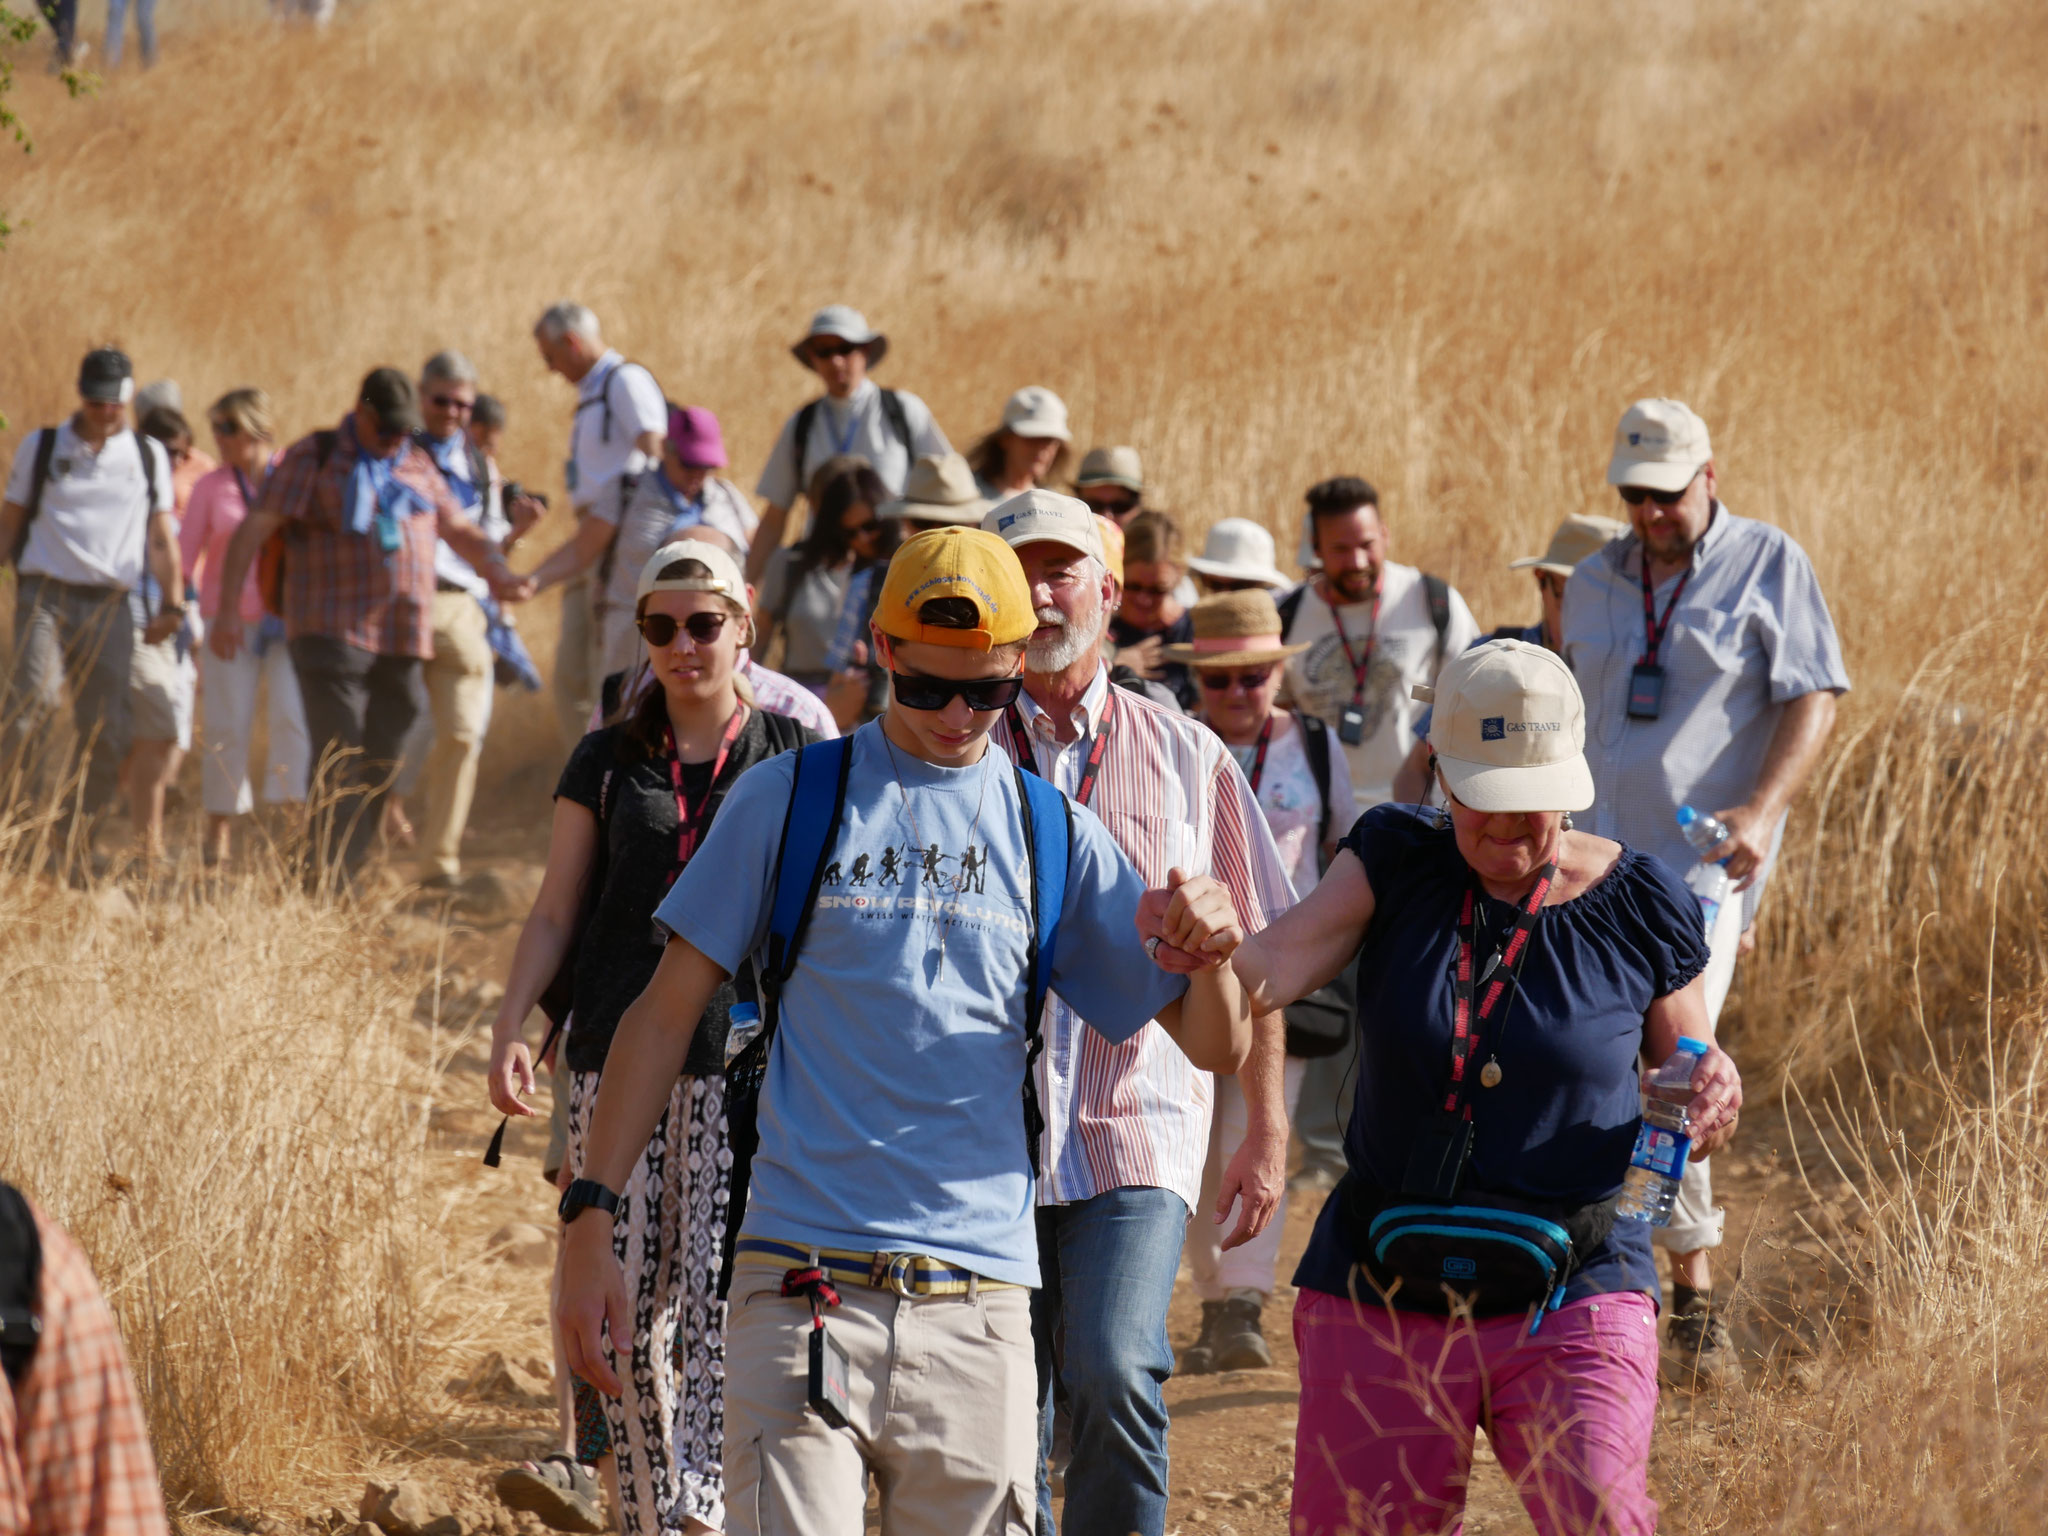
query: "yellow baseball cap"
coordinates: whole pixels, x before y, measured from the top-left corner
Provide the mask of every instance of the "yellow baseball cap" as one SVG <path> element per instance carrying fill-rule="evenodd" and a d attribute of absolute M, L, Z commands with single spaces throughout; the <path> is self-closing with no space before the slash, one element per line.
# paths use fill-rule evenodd
<path fill-rule="evenodd" d="M 918 533 L 899 547 L 888 568 L 873 619 L 882 632 L 897 639 L 982 651 L 1029 639 L 1038 625 L 1022 565 L 1009 545 L 995 534 L 968 527 L 945 527 Z M 977 624 L 966 628 L 925 624 L 920 615 L 925 604 L 940 598 L 965 599 L 974 606 Z"/>

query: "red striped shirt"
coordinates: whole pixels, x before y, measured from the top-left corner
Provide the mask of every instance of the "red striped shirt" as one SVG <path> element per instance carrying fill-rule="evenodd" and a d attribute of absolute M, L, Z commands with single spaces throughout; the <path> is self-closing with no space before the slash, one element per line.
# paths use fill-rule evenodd
<path fill-rule="evenodd" d="M 1195 1209 L 1209 1142 L 1212 1076 L 1192 1066 L 1163 1030 L 1149 1026 L 1121 1045 L 1109 1044 L 1055 995 L 1048 999 L 1038 1085 L 1046 1121 L 1037 1198 L 1042 1205 L 1080 1201 L 1122 1186 L 1172 1189 Z M 1288 875 L 1249 785 L 1219 738 L 1199 723 L 1127 690 L 1118 692 L 1099 773 L 1088 803 L 1150 887 L 1163 886 L 1171 869 L 1214 876 L 1229 889 L 1248 932 L 1264 927 L 1295 901 Z M 1038 771 L 1070 795 L 1076 788 L 1112 687 L 1105 669 L 1098 672 L 1077 709 L 1078 741 L 1064 746 L 1054 739 L 1051 720 L 1027 695 L 1020 700 Z M 1006 719 L 995 727 L 996 745 L 1016 754 Z M 1132 964 L 1149 964 L 1133 938 Z"/>

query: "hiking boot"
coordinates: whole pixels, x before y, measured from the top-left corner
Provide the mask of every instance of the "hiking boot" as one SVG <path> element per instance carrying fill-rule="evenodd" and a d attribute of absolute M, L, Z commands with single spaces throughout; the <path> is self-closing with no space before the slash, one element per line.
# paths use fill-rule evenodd
<path fill-rule="evenodd" d="M 1739 1381 L 1742 1373 L 1729 1331 L 1721 1316 L 1710 1309 L 1702 1308 L 1671 1318 L 1661 1368 L 1667 1384 L 1682 1390 L 1705 1390 Z"/>
<path fill-rule="evenodd" d="M 1272 1363 L 1271 1352 L 1260 1330 L 1264 1297 L 1254 1290 L 1235 1291 L 1221 1305 L 1212 1345 L 1215 1371 L 1231 1371 L 1268 1368 Z"/>
<path fill-rule="evenodd" d="M 1204 1301 L 1202 1305 L 1202 1320 L 1197 1339 L 1182 1351 L 1176 1369 L 1176 1374 L 1183 1375 L 1213 1374 L 1218 1368 L 1215 1362 L 1215 1343 L 1217 1331 L 1226 1303 Z"/>

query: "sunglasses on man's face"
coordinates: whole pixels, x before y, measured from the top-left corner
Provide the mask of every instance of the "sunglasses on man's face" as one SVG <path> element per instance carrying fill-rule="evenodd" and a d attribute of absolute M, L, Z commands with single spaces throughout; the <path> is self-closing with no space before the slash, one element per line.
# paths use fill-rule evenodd
<path fill-rule="evenodd" d="M 459 414 L 470 414 L 474 408 L 474 401 L 446 395 L 429 396 L 430 403 L 443 410 Z"/>
<path fill-rule="evenodd" d="M 1203 669 L 1200 674 L 1202 686 L 1209 691 L 1225 691 L 1234 683 L 1247 692 L 1251 692 L 1263 687 L 1270 681 L 1274 670 L 1271 666 L 1262 668 L 1237 672 Z"/>
<path fill-rule="evenodd" d="M 827 343 L 814 343 L 809 350 L 814 360 L 821 360 L 840 358 L 862 350 L 864 345 L 841 341 Z"/>
<path fill-rule="evenodd" d="M 717 640 L 729 616 L 723 612 L 701 611 L 689 615 L 681 621 L 670 615 L 658 613 L 644 614 L 638 621 L 638 628 L 644 639 L 656 649 L 666 648 L 676 640 L 679 631 L 685 631 L 694 644 L 705 645 Z"/>
<path fill-rule="evenodd" d="M 1693 481 L 1689 480 L 1686 485 L 1675 491 L 1661 491 L 1639 486 L 1627 486 L 1618 488 L 1621 499 L 1631 507 L 1641 506 L 1646 500 L 1653 502 L 1660 508 L 1668 509 L 1676 505 L 1687 494 Z M 1697 472 L 1693 478 L 1697 480 Z"/>
<path fill-rule="evenodd" d="M 891 671 L 893 698 L 904 708 L 921 711 L 944 710 L 956 697 L 965 699 L 970 709 L 978 713 L 999 712 L 1014 703 L 1023 687 L 1022 676 L 960 680 L 908 675 Z"/>

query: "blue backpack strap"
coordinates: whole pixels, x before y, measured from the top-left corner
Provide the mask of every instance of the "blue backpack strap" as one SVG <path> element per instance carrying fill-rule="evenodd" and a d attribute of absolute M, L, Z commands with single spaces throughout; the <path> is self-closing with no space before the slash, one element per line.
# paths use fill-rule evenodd
<path fill-rule="evenodd" d="M 852 757 L 851 736 L 816 742 L 797 753 L 790 799 L 777 856 L 767 948 L 767 963 L 759 973 L 765 1001 L 778 995 L 794 969 L 840 819 Z"/>
<path fill-rule="evenodd" d="M 1031 932 L 1028 944 L 1025 1028 L 1027 1052 L 1023 1089 L 1026 1141 L 1034 1180 L 1039 1174 L 1039 1144 L 1045 1127 L 1037 1092 L 1035 1066 L 1043 1047 L 1042 1019 L 1057 954 L 1059 924 L 1065 901 L 1072 836 L 1070 801 L 1053 784 L 1019 766 L 1014 768 L 1030 861 Z"/>

